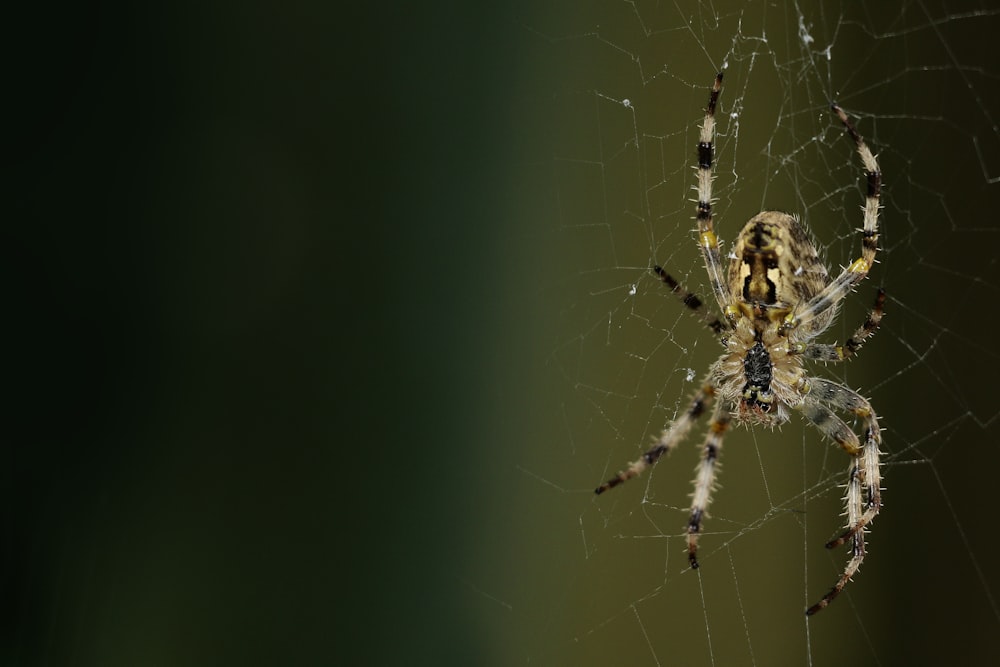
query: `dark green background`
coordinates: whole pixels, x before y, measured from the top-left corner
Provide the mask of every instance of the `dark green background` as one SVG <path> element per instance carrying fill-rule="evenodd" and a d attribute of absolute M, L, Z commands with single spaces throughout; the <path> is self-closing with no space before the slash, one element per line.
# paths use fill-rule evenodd
<path fill-rule="evenodd" d="M 478 367 L 492 362 L 491 329 L 498 321 L 499 247 L 491 239 L 502 224 L 506 97 L 513 78 L 498 61 L 518 27 L 509 13 L 468 8 L 464 3 L 395 5 L 361 10 L 361 3 L 288 3 L 77 4 L 27 13 L 7 23 L 20 36 L 5 106 L 14 113 L 7 156 L 16 166 L 5 223 L 11 415 L 22 428 L 4 456 L 5 574 L 2 664 L 333 664 L 351 656 L 382 664 L 412 657 L 449 663 L 483 654 L 476 630 L 456 607 L 453 567 L 471 520 L 463 461 L 474 463 L 491 391 Z"/>
<path fill-rule="evenodd" d="M 658 579 L 613 545 L 620 528 L 599 529 L 589 486 L 635 451 L 628 432 L 608 450 L 577 439 L 595 419 L 559 357 L 588 292 L 583 254 L 605 252 L 600 239 L 567 236 L 553 219 L 552 157 L 563 153 L 559 107 L 576 91 L 610 91 L 635 65 L 598 59 L 543 32 L 581 35 L 601 24 L 613 44 L 642 44 L 680 62 L 692 80 L 716 64 L 702 54 L 673 54 L 669 35 L 648 42 L 620 32 L 624 15 L 565 6 L 481 8 L 469 3 L 362 5 L 289 3 L 52 6 L 13 17 L 7 92 L 9 179 L 5 242 L 10 435 L 0 473 L 4 491 L 4 613 L 0 660 L 5 665 L 569 664 L 650 661 L 650 651 L 629 612 L 587 603 L 596 581 L 639 576 L 632 602 L 656 589 Z M 870 386 L 912 363 L 915 369 L 873 396 L 896 440 L 918 448 L 901 460 L 932 462 L 925 476 L 897 466 L 877 551 L 857 583 L 880 612 L 865 611 L 811 626 L 812 653 L 821 664 L 878 656 L 883 664 L 939 664 L 939 655 L 965 662 L 996 655 L 995 499 L 994 373 L 1000 364 L 975 308 L 995 297 L 996 185 L 986 186 L 967 148 L 961 165 L 904 123 L 861 126 L 882 140 L 896 223 L 880 283 L 895 291 L 886 321 L 896 328 L 855 381 Z M 857 52 L 837 55 L 863 74 L 841 78 L 854 106 L 884 115 L 951 91 L 907 86 L 903 103 L 867 86 L 908 70 L 867 46 L 859 30 Z M 792 661 L 807 636 L 796 604 L 793 626 L 779 616 L 751 620 L 758 665 L 790 636 Z M 964 96 L 960 106 L 939 104 L 937 129 L 972 122 L 984 138 L 983 118 Z M 671 623 L 645 607 L 639 615 L 661 661 L 672 655 L 658 639 Z M 701 622 L 697 588 L 685 587 L 663 604 Z M 993 24 L 983 19 L 947 36 L 950 47 L 981 43 Z M 701 101 L 660 100 L 684 129 Z M 927 182 L 938 184 L 951 218 L 922 207 Z M 595 511 L 621 515 L 643 498 L 639 487 Z M 978 94 L 987 118 L 1000 116 L 995 84 Z M 831 522 L 816 518 L 808 539 L 818 554 Z M 898 337 L 930 353 L 920 363 L 892 346 Z M 778 13 L 766 23 L 774 35 L 795 34 Z M 604 560 L 582 562 L 581 533 Z M 703 636 L 683 647 L 708 663 Z M 967 545 L 953 540 L 956 516 L 967 526 Z M 645 553 L 662 575 L 662 544 Z M 807 582 L 817 594 L 828 584 L 825 570 Z M 777 577 L 773 554 L 763 554 L 761 570 Z M 716 635 L 716 658 L 725 661 L 727 637 Z M 752 590 L 756 576 L 741 565 L 742 586 Z M 996 75 L 1000 64 L 989 54 L 981 70 Z M 684 504 L 687 490 L 672 489 L 668 503 Z M 738 474 L 724 489 L 739 504 Z M 899 57 L 913 66 L 923 61 L 917 49 Z M 836 496 L 817 516 L 836 516 Z M 701 336 L 681 322 L 677 338 Z M 742 635 L 733 652 L 749 663 Z"/>

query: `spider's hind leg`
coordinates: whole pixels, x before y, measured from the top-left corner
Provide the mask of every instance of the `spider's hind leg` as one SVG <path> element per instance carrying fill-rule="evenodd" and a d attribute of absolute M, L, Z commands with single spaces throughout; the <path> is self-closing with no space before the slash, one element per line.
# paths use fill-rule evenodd
<path fill-rule="evenodd" d="M 848 505 L 848 519 L 847 530 L 827 544 L 827 548 L 834 548 L 843 544 L 856 535 L 862 534 L 864 530 L 874 519 L 881 507 L 881 491 L 880 458 L 881 432 L 877 417 L 869 401 L 856 392 L 833 381 L 814 377 L 810 382 L 811 387 L 809 396 L 814 400 L 823 402 L 843 411 L 851 413 L 862 422 L 864 428 L 863 441 L 854 455 L 855 461 L 851 466 L 846 498 Z M 856 444 L 858 438 L 851 432 Z"/>
<path fill-rule="evenodd" d="M 881 510 L 880 444 L 881 436 L 877 417 L 868 401 L 852 390 L 829 380 L 815 378 L 810 380 L 810 390 L 801 408 L 805 417 L 852 456 L 845 493 L 845 501 L 848 517 L 846 530 L 825 545 L 833 549 L 850 541 L 850 558 L 837 582 L 825 596 L 806 611 L 806 615 L 813 615 L 827 606 L 844 588 L 861 566 L 866 555 L 865 531 Z M 863 442 L 827 405 L 851 413 L 864 424 Z"/>

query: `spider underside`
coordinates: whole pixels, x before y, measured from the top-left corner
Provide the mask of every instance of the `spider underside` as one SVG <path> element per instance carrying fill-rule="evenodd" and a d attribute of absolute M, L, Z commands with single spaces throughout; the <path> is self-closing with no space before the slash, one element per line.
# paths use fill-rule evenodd
<path fill-rule="evenodd" d="M 698 538 L 710 504 L 723 437 L 732 423 L 773 427 L 786 422 L 795 410 L 850 456 L 845 496 L 847 528 L 825 546 L 832 548 L 847 544 L 850 556 L 844 571 L 831 590 L 805 612 L 809 616 L 823 609 L 838 595 L 859 568 L 866 555 L 865 532 L 881 508 L 880 455 L 881 434 L 877 417 L 868 400 L 846 386 L 807 374 L 804 361 L 841 362 L 851 358 L 879 327 L 886 295 L 880 289 L 864 323 L 842 345 L 813 342 L 833 323 L 841 300 L 870 273 L 877 252 L 881 178 L 878 162 L 841 107 L 830 105 L 854 143 L 867 179 L 860 257 L 831 279 L 810 237 L 796 218 L 783 212 L 764 211 L 751 218 L 740 231 L 725 270 L 713 225 L 712 202 L 715 114 L 724 74 L 718 74 L 712 87 L 698 144 L 697 224 L 698 242 L 721 317 L 717 319 L 703 310 L 701 300 L 678 283 L 659 266 L 653 268 L 661 280 L 718 335 L 725 352 L 713 363 L 685 413 L 672 422 L 650 450 L 595 490 L 598 495 L 636 476 L 672 450 L 686 435 L 695 421 L 711 408 L 709 424 L 696 474 L 689 519 L 686 528 L 690 567 L 697 568 Z M 863 429 L 860 438 L 837 413 L 856 419 Z"/>

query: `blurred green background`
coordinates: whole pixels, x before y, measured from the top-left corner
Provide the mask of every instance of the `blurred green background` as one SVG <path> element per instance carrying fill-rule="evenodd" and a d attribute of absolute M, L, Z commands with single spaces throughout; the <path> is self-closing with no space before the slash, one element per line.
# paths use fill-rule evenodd
<path fill-rule="evenodd" d="M 296 2 L 73 5 L 22 9 L 12 20 L 9 150 L 13 163 L 5 244 L 12 424 L 2 468 L 5 527 L 2 665 L 642 664 L 831 664 L 856 657 L 865 664 L 982 663 L 997 654 L 996 500 L 995 353 L 990 306 L 997 293 L 995 216 L 1000 155 L 993 119 L 1000 117 L 996 55 L 972 48 L 992 36 L 997 21 L 934 6 L 902 15 L 847 15 L 833 2 L 806 27 L 793 14 L 757 5 L 706 8 L 696 29 L 685 28 L 698 9 L 627 3 L 360 5 Z M 832 583 L 843 559 L 821 548 L 838 523 L 841 459 L 796 422 L 773 436 L 736 431 L 728 443 L 716 526 L 732 539 L 710 542 L 700 576 L 685 571 L 678 533 L 695 456 L 690 442 L 653 478 L 596 503 L 591 488 L 635 455 L 689 394 L 687 367 L 701 373 L 717 352 L 697 325 L 657 291 L 646 263 L 669 262 L 705 293 L 688 228 L 689 157 L 707 84 L 726 56 L 729 64 L 724 117 L 719 193 L 732 225 L 794 188 L 797 198 L 782 204 L 818 227 L 859 204 L 854 157 L 811 103 L 837 93 L 882 157 L 888 193 L 882 264 L 847 309 L 839 337 L 859 323 L 876 284 L 891 291 L 885 329 L 867 361 L 825 373 L 871 394 L 887 428 L 886 511 L 874 528 L 872 556 L 846 597 L 807 625 L 801 610 Z M 796 44 L 808 32 L 839 44 L 833 64 L 798 60 Z M 853 222 L 821 239 L 836 267 L 858 251 Z M 798 155 L 780 142 L 815 130 L 823 136 Z M 802 163 L 789 184 L 780 157 L 791 153 Z M 907 50 L 892 36 L 916 26 Z M 785 134 L 776 117 L 804 123 Z M 631 227 L 626 210 L 650 214 Z M 801 100 L 781 87 L 801 82 Z M 825 78 L 843 89 L 809 88 Z"/>
<path fill-rule="evenodd" d="M 457 609 L 454 566 L 471 520 L 461 455 L 476 452 L 490 391 L 480 367 L 492 364 L 490 324 L 498 322 L 499 247 L 490 240 L 504 221 L 499 176 L 507 171 L 501 138 L 482 129 L 505 127 L 505 92 L 511 78 L 482 76 L 499 68 L 498 34 L 518 31 L 509 15 L 464 6 L 393 6 L 385 12 L 327 3 L 82 4 L 27 10 L 8 24 L 21 34 L 9 105 L 17 115 L 8 135 L 16 168 L 7 220 L 7 264 L 15 419 L 25 427 L 5 456 L 6 573 L 3 665 L 336 664 L 351 658 L 385 664 L 416 656 L 446 662 L 483 654 L 477 631 Z"/>

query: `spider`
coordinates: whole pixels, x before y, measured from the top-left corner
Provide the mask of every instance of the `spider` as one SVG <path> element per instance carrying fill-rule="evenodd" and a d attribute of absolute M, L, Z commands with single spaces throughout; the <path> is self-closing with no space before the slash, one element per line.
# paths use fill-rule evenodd
<path fill-rule="evenodd" d="M 794 410 L 851 456 L 845 494 L 847 529 L 826 544 L 827 549 L 849 544 L 849 561 L 835 585 L 805 613 L 810 616 L 830 605 L 857 571 L 866 556 L 865 533 L 881 508 L 880 457 L 881 434 L 877 417 L 868 400 L 846 386 L 807 374 L 805 361 L 838 362 L 849 360 L 876 331 L 882 318 L 885 294 L 880 288 L 864 323 L 842 345 L 813 342 L 833 323 L 840 302 L 871 270 L 877 253 L 881 179 L 878 162 L 843 110 L 835 102 L 830 106 L 853 142 L 868 181 L 863 214 L 862 255 L 831 280 L 813 242 L 797 218 L 784 212 L 764 211 L 751 218 L 741 230 L 731 252 L 728 271 L 724 271 L 720 246 L 713 227 L 712 196 L 715 114 L 724 74 L 718 73 L 711 89 L 697 148 L 697 238 L 721 317 L 715 317 L 702 310 L 703 302 L 658 266 L 653 268 L 660 280 L 718 336 L 725 351 L 712 365 L 685 413 L 672 422 L 648 451 L 596 490 L 598 495 L 638 475 L 674 448 L 687 434 L 694 422 L 711 407 L 711 416 L 695 478 L 690 514 L 686 527 L 688 557 L 691 568 L 697 568 L 698 538 L 709 509 L 723 437 L 732 424 L 775 426 L 785 423 Z M 835 411 L 858 420 L 864 429 L 860 438 Z"/>

